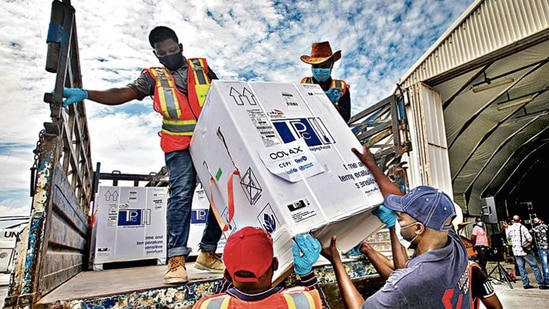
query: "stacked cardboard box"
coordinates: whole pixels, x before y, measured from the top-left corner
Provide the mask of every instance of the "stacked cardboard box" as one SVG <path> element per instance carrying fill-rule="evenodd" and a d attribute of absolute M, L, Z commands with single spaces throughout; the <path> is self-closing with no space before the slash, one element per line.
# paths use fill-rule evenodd
<path fill-rule="evenodd" d="M 166 208 L 168 192 L 166 187 L 133 187 L 111 186 L 100 186 L 95 200 L 96 214 L 96 219 L 94 227 L 94 250 L 93 269 L 101 270 L 104 263 L 119 262 L 153 259 L 158 259 L 159 264 L 165 263 L 166 253 Z"/>

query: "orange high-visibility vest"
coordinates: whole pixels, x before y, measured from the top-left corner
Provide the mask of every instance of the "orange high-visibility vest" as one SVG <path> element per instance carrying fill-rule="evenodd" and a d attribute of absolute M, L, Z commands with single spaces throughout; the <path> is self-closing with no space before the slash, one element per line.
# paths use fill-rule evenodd
<path fill-rule="evenodd" d="M 206 309 L 227 309 L 248 308 L 252 309 L 259 308 L 280 309 L 295 308 L 322 308 L 322 301 L 317 289 L 309 291 L 303 290 L 299 292 L 289 292 L 285 289 L 280 293 L 274 294 L 262 300 L 250 302 L 244 301 L 226 294 L 221 294 L 210 296 L 200 300 L 193 308 Z"/>
<path fill-rule="evenodd" d="M 191 58 L 187 60 L 188 64 L 187 77 L 187 86 L 188 92 L 187 96 L 177 89 L 173 76 L 164 67 L 153 67 L 148 69 L 144 69 L 143 72 L 147 72 L 156 82 L 153 100 L 153 109 L 163 116 L 162 128 L 160 132 L 162 150 L 166 153 L 187 148 L 191 138 L 211 83 L 207 73 L 208 66 L 205 58 Z"/>

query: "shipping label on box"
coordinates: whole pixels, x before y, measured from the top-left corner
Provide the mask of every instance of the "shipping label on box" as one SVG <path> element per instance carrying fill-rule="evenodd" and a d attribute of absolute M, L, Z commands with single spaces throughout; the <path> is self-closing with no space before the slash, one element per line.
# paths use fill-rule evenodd
<path fill-rule="evenodd" d="M 166 209 L 168 192 L 166 187 L 134 187 L 100 186 L 95 199 L 96 215 L 96 220 L 94 228 L 95 244 L 94 264 L 158 258 L 164 260 L 166 255 Z"/>
<path fill-rule="evenodd" d="M 326 244 L 332 235 L 338 235 L 338 246 L 343 250 L 350 249 L 361 241 L 381 228 L 381 223 L 370 211 L 384 200 L 370 172 L 351 151 L 352 147 L 362 149 L 361 145 L 318 85 L 278 83 L 221 81 L 214 80 L 211 87 L 191 142 L 190 151 L 199 177 L 204 185 L 205 193 L 214 195 L 212 203 L 227 226 L 226 237 L 239 228 L 249 225 L 262 227 L 272 233 L 275 240 L 275 251 L 281 263 L 279 274 L 292 265 L 291 242 L 294 235 L 305 232 L 311 232 Z"/>

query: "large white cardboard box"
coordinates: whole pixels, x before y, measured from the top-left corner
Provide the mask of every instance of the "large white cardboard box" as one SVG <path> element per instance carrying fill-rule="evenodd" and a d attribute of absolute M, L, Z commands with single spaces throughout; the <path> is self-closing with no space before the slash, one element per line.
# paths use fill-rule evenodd
<path fill-rule="evenodd" d="M 96 212 L 96 221 L 94 227 L 95 238 L 93 268 L 101 271 L 103 263 L 118 262 L 151 259 L 158 259 L 159 264 L 165 263 L 166 253 L 166 209 L 168 193 L 167 187 L 134 187 L 112 186 L 100 186 L 95 199 Z"/>
<path fill-rule="evenodd" d="M 279 277 L 291 268 L 293 261 L 291 250 L 292 237 L 302 232 L 311 232 L 324 243 L 328 245 L 331 235 L 337 235 L 339 248 L 343 251 L 349 250 L 361 241 L 381 228 L 382 224 L 370 211 L 382 202 L 383 198 L 370 172 L 351 151 L 352 147 L 362 149 L 361 145 L 318 85 L 259 82 L 246 82 L 213 80 L 212 84 L 192 139 L 190 150 L 196 170 L 212 205 L 217 209 L 222 225 L 228 224 L 224 233 L 226 238 L 237 229 L 249 225 L 262 227 L 271 232 L 275 243 L 275 253 L 281 264 L 274 278 Z"/>

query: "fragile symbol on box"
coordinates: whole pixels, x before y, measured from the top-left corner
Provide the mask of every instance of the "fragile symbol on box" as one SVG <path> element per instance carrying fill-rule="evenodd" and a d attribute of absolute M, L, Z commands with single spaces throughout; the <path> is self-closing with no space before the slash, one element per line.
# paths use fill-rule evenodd
<path fill-rule="evenodd" d="M 141 226 L 150 224 L 150 209 L 125 209 L 119 211 L 118 220 L 118 226 Z"/>

